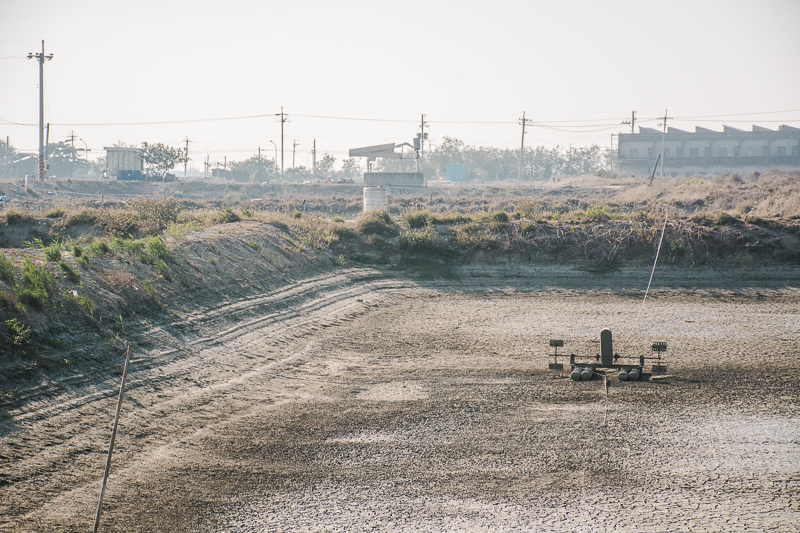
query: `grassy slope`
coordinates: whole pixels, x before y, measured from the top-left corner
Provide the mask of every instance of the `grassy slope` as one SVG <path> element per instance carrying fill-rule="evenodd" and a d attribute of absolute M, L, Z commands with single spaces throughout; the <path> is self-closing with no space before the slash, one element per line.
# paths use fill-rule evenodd
<path fill-rule="evenodd" d="M 327 199 L 308 186 L 269 192 L 260 202 L 233 203 L 234 209 L 215 208 L 223 203 L 184 202 L 185 210 L 161 226 L 126 203 L 67 205 L 43 218 L 45 211 L 56 207 L 48 197 L 29 212 L 5 209 L 0 220 L 0 249 L 12 264 L 10 273 L 0 280 L 0 342 L 6 355 L 0 362 L 0 393 L 69 365 L 103 365 L 126 327 L 148 327 L 184 313 L 201 311 L 223 300 L 259 294 L 323 271 L 350 265 L 387 267 L 393 275 L 447 273 L 456 264 L 542 263 L 571 264 L 600 274 L 626 266 L 652 264 L 664 222 L 664 207 L 668 215 L 660 261 L 677 266 L 800 265 L 800 199 L 797 174 L 777 173 L 763 176 L 724 176 L 656 183 L 653 188 L 634 182 L 611 183 L 598 177 L 567 181 L 547 188 L 477 187 L 426 190 L 427 198 L 414 191 L 394 195 L 388 213 L 372 214 L 348 221 L 313 214 L 326 212 L 329 216 L 351 211 L 359 193 L 326 185 Z M 31 332 L 32 347 L 10 340 L 9 319 Z M 154 238 L 145 235 L 164 235 L 167 255 L 147 251 Z M 48 297 L 42 302 L 31 296 L 38 278 Z M 47 248 L 23 248 L 25 242 L 38 242 Z M 86 260 L 76 255 L 76 243 Z M 61 264 L 51 256 L 58 250 Z"/>

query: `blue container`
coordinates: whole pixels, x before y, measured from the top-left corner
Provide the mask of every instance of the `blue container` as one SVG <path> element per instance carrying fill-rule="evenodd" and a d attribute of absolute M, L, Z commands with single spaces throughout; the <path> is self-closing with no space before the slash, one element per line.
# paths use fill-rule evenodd
<path fill-rule="evenodd" d="M 467 178 L 468 170 L 468 164 L 446 164 L 446 179 L 449 181 L 463 181 Z"/>
<path fill-rule="evenodd" d="M 143 178 L 142 174 L 140 170 L 119 170 L 118 172 L 117 179 L 121 181 L 141 181 Z"/>

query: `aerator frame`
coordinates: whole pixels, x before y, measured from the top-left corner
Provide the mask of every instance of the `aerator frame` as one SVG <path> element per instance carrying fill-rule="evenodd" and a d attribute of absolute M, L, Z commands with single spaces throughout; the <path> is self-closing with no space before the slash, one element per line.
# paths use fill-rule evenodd
<path fill-rule="evenodd" d="M 651 373 L 655 375 L 666 375 L 666 365 L 661 355 L 667 351 L 667 342 L 654 342 L 651 347 L 651 352 L 655 356 L 622 356 L 614 352 L 612 334 L 611 329 L 605 328 L 600 334 L 601 353 L 594 356 L 578 356 L 574 354 L 569 354 L 571 371 L 570 376 L 573 381 L 587 381 L 592 379 L 599 370 L 617 370 L 619 381 L 638 381 L 644 373 L 645 361 L 651 360 Z M 549 365 L 549 369 L 559 371 L 563 370 L 563 364 L 558 363 L 558 348 L 564 346 L 564 341 L 560 339 L 550 339 L 550 346 L 554 348 L 554 353 L 550 355 L 554 360 Z M 623 362 L 627 360 L 636 362 Z"/>

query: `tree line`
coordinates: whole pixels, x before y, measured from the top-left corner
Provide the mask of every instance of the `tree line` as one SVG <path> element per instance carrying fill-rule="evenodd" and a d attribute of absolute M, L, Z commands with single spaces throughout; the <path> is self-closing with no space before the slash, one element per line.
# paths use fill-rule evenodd
<path fill-rule="evenodd" d="M 416 169 L 424 173 L 426 179 L 446 178 L 446 165 L 453 163 L 468 164 L 468 179 L 479 181 L 513 180 L 519 177 L 520 149 L 468 145 L 454 137 L 445 136 L 440 144 L 424 152 L 418 160 L 413 153 L 404 159 L 380 159 L 372 164 L 372 170 L 378 172 L 412 172 Z M 615 169 L 616 153 L 608 148 L 592 145 L 588 147 L 566 148 L 526 147 L 523 156 L 522 179 L 527 181 L 548 180 L 554 177 L 607 173 Z M 319 179 L 360 178 L 364 171 L 364 164 L 357 158 L 344 159 L 340 164 L 334 156 L 326 153 L 312 169 L 302 166 L 286 169 L 282 175 L 275 161 L 259 156 L 229 163 L 223 174 L 229 179 L 241 182 L 265 182 L 273 180 L 297 181 Z M 105 157 L 93 161 L 80 156 L 77 150 L 68 142 L 49 144 L 47 159 L 50 165 L 49 174 L 61 177 L 98 177 L 105 167 Z M 162 179 L 165 173 L 190 160 L 184 150 L 159 143 L 142 142 L 144 172 L 152 179 Z M 20 157 L 15 149 L 0 142 L 0 175 L 11 177 L 19 174 L 12 163 Z M 119 143 L 114 146 L 136 147 Z"/>
<path fill-rule="evenodd" d="M 517 179 L 520 173 L 520 153 L 519 149 L 467 145 L 455 137 L 445 136 L 440 144 L 431 150 L 424 152 L 419 164 L 427 179 L 445 178 L 447 164 L 468 164 L 468 180 L 493 181 Z M 548 180 L 557 176 L 567 176 L 608 173 L 614 169 L 617 156 L 612 150 L 594 145 L 588 147 L 568 148 L 525 147 L 522 164 L 522 179 L 530 181 L 537 180 Z M 397 172 L 404 168 L 409 171 L 409 160 L 378 160 L 374 166 L 377 171 Z"/>

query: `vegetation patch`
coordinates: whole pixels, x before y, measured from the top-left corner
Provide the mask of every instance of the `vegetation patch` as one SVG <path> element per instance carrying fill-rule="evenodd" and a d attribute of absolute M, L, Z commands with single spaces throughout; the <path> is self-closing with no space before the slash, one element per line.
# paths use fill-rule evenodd
<path fill-rule="evenodd" d="M 37 267 L 33 261 L 29 258 L 25 258 L 22 271 L 22 284 L 14 284 L 14 291 L 19 301 L 25 304 L 30 305 L 43 311 L 52 304 L 52 293 L 57 286 L 55 278 L 48 272 L 42 268 Z"/>
<path fill-rule="evenodd" d="M 728 213 L 723 211 L 718 215 L 716 220 L 716 224 L 720 226 L 728 226 L 735 225 L 741 223 L 741 220 L 732 215 Z"/>
<path fill-rule="evenodd" d="M 328 227 L 324 219 L 316 217 L 312 219 L 306 218 L 298 229 L 301 242 L 310 248 L 320 250 L 325 249 L 338 240 L 338 235 Z"/>
<path fill-rule="evenodd" d="M 365 213 L 360 216 L 356 223 L 357 232 L 362 235 L 377 235 L 387 237 L 395 236 L 399 233 L 399 229 L 393 220 L 390 214 L 385 210 L 377 210 Z"/>
<path fill-rule="evenodd" d="M 440 246 L 436 238 L 436 232 L 431 224 L 423 229 L 410 229 L 402 233 L 399 238 L 399 245 L 401 249 L 413 252 L 430 252 L 438 250 Z"/>
<path fill-rule="evenodd" d="M 69 212 L 63 217 L 59 223 L 60 227 L 66 228 L 69 227 L 84 224 L 90 224 L 92 225 L 96 223 L 101 212 L 101 210 L 93 209 L 85 209 L 75 212 Z"/>
<path fill-rule="evenodd" d="M 406 227 L 410 229 L 419 229 L 424 228 L 433 222 L 432 214 L 428 211 L 411 211 L 402 215 L 401 220 Z"/>
<path fill-rule="evenodd" d="M 5 213 L 4 217 L 8 225 L 13 225 L 31 221 L 35 218 L 29 213 L 25 212 L 21 212 L 14 210 L 10 210 Z"/>
<path fill-rule="evenodd" d="M 163 232 L 172 224 L 176 222 L 183 208 L 173 199 L 158 199 L 145 196 L 136 199 L 130 203 L 131 208 L 135 214 L 139 221 L 140 226 L 144 235 L 156 235 Z"/>
<path fill-rule="evenodd" d="M 57 262 L 61 260 L 62 255 L 60 246 L 56 245 L 51 245 L 43 250 L 45 259 L 51 262 Z"/>
<path fill-rule="evenodd" d="M 240 215 L 235 212 L 231 207 L 225 205 L 218 209 L 215 219 L 215 223 L 233 223 L 241 221 Z"/>
<path fill-rule="evenodd" d="M 7 333 L 6 347 L 9 354 L 19 356 L 27 355 L 32 351 L 33 343 L 31 339 L 31 332 L 30 327 L 22 323 L 18 319 L 14 318 L 6 321 Z"/>
<path fill-rule="evenodd" d="M 80 274 L 74 271 L 70 265 L 63 260 L 59 260 L 57 263 L 60 269 L 69 280 L 74 283 L 80 283 Z"/>
<path fill-rule="evenodd" d="M 0 279 L 9 282 L 13 281 L 14 271 L 14 266 L 10 259 L 9 259 L 0 251 Z"/>

